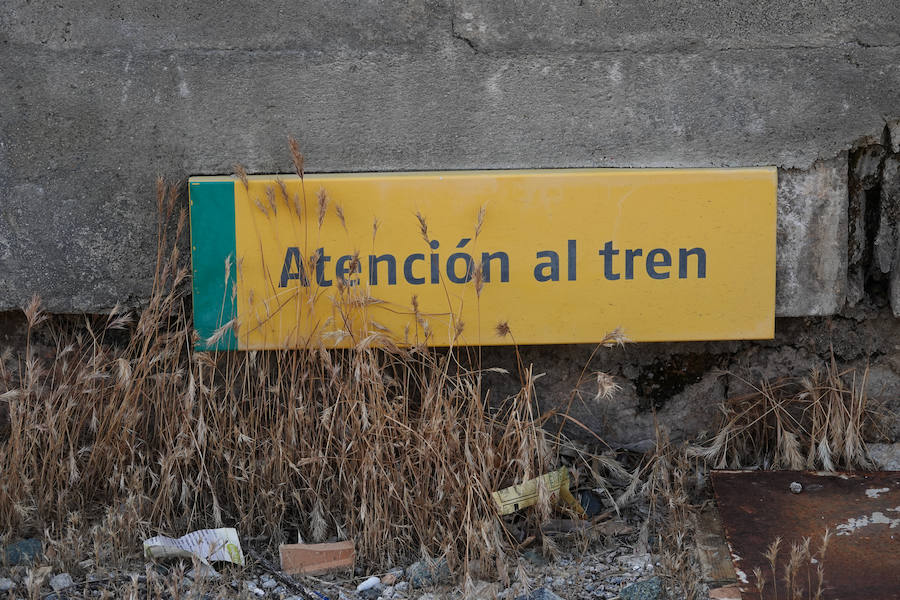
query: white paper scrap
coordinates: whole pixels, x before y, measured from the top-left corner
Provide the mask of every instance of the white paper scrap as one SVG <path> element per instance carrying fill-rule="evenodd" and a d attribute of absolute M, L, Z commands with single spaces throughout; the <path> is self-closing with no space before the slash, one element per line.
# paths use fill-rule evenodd
<path fill-rule="evenodd" d="M 219 528 L 194 531 L 176 539 L 165 536 L 158 536 L 145 540 L 143 544 L 145 556 L 149 558 L 167 558 L 178 557 L 191 558 L 196 557 L 204 564 L 208 564 L 213 561 L 222 561 L 231 562 L 243 566 L 245 562 L 237 532 L 234 528 Z"/>

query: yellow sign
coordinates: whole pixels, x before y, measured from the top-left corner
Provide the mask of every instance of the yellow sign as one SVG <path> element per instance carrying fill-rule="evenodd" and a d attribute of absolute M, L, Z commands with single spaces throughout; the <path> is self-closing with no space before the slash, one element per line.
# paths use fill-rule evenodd
<path fill-rule="evenodd" d="M 774 168 L 713 170 L 621 169 L 397 173 L 252 177 L 194 177 L 190 181 L 195 322 L 203 347 L 253 349 L 318 345 L 345 347 L 361 344 L 497 345 L 597 342 L 617 327 L 632 341 L 716 340 L 770 338 L 774 334 L 776 173 Z"/>

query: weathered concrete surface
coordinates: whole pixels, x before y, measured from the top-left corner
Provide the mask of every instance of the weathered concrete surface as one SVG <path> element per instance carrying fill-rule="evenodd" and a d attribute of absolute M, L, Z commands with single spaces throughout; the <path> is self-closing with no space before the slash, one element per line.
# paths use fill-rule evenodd
<path fill-rule="evenodd" d="M 476 2 L 192 2 L 126 0 L 113 4 L 14 0 L 4 3 L 0 25 L 0 309 L 19 307 L 36 291 L 54 311 L 98 311 L 118 303 L 139 304 L 147 295 L 154 250 L 153 180 L 158 173 L 176 181 L 192 174 L 228 173 L 237 161 L 253 172 L 290 171 L 287 135 L 301 139 L 310 171 L 609 166 L 774 166 L 806 168 L 819 158 L 835 157 L 863 136 L 877 136 L 900 109 L 900 5 L 887 2 L 753 2 L 518 2 L 511 5 Z M 806 304 L 790 295 L 779 298 L 780 314 L 820 314 L 839 305 L 841 282 L 825 279 L 814 302 Z"/>
<path fill-rule="evenodd" d="M 720 421 L 723 400 L 748 393 L 765 381 L 809 377 L 814 369 L 825 374 L 833 357 L 840 372 L 846 372 L 845 382 L 865 391 L 869 407 L 880 415 L 865 436 L 871 441 L 900 439 L 900 322 L 886 309 L 870 309 L 853 317 L 785 318 L 776 320 L 776 338 L 771 341 L 638 344 L 599 350 L 589 362 L 594 347 L 570 346 L 552 348 L 524 347 L 519 349 L 523 365 L 534 365 L 534 374 L 544 373 L 535 383 L 535 393 L 544 411 L 566 412 L 591 432 L 567 420 L 565 434 L 591 440 L 596 434 L 611 446 L 643 451 L 655 445 L 657 426 L 673 441 L 690 439 L 702 433 L 716 434 Z M 494 399 L 516 392 L 519 386 L 515 358 L 502 349 L 488 349 L 483 353 L 484 367 L 500 366 L 509 370 L 511 375 L 489 377 Z M 608 400 L 594 400 L 597 387 L 593 372 L 607 371 L 622 389 Z M 571 395 L 576 387 L 581 395 Z"/>
<path fill-rule="evenodd" d="M 900 317 L 900 154 L 895 154 L 886 158 L 884 162 L 881 189 L 881 218 L 878 237 L 875 241 L 883 257 L 880 264 L 883 272 L 890 273 L 889 288 L 889 300 L 894 316 Z"/>
<path fill-rule="evenodd" d="M 884 144 L 874 142 L 850 152 L 848 175 L 848 265 L 847 302 L 849 306 L 854 306 L 865 298 L 867 285 L 870 281 L 874 261 L 873 257 L 876 234 L 874 224 L 880 216 L 880 197 L 884 163 L 888 150 Z"/>
<path fill-rule="evenodd" d="M 839 312 L 843 306 L 846 294 L 848 247 L 848 177 L 847 154 L 842 152 L 837 158 L 826 161 L 818 161 L 808 170 L 784 170 L 779 173 L 778 194 L 778 216 L 776 282 L 776 312 L 781 316 L 829 315 Z"/>

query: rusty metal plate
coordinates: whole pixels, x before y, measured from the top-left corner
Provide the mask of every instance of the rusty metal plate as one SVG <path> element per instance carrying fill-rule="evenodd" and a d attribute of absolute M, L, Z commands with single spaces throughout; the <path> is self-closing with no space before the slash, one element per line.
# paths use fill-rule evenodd
<path fill-rule="evenodd" d="M 848 473 L 833 474 L 789 471 L 713 471 L 712 479 L 720 513 L 744 599 L 764 599 L 817 598 L 821 566 L 823 589 L 821 598 L 829 600 L 879 600 L 900 599 L 900 472 Z M 804 538 L 809 539 L 809 557 L 795 558 L 793 568 L 789 568 L 793 545 L 803 543 Z M 777 537 L 783 538 L 775 561 L 775 575 L 766 554 Z M 818 553 L 827 527 L 831 534 L 824 556 Z M 766 579 L 760 594 L 755 569 Z M 803 490 L 796 493 L 791 489 L 792 483 L 799 483 Z"/>

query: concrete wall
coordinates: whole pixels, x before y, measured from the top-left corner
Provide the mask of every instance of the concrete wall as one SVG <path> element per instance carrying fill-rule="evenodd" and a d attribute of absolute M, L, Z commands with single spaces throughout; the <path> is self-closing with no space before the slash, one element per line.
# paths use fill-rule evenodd
<path fill-rule="evenodd" d="M 479 168 L 615 166 L 781 166 L 778 307 L 779 315 L 821 315 L 840 311 L 847 293 L 848 195 L 847 150 L 862 139 L 879 141 L 886 124 L 900 115 L 900 4 L 890 1 L 560 1 L 475 2 L 470 0 L 398 1 L 182 1 L 164 0 L 81 1 L 5 0 L 0 21 L 0 310 L 20 307 L 36 291 L 54 311 L 100 311 L 119 302 L 137 305 L 147 296 L 155 245 L 154 179 L 157 174 L 178 180 L 194 174 L 229 173 L 237 161 L 251 172 L 290 171 L 287 135 L 301 139 L 310 172 Z"/>

